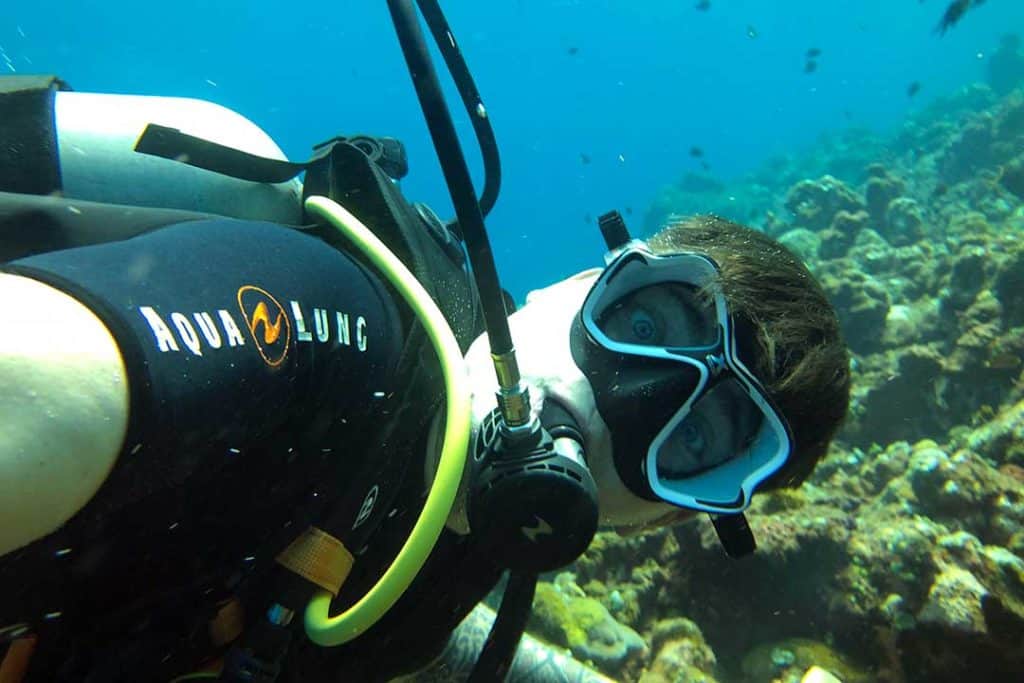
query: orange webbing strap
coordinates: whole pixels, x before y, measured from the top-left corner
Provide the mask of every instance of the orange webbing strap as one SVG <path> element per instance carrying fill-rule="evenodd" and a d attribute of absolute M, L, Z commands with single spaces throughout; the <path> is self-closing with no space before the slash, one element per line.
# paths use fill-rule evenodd
<path fill-rule="evenodd" d="M 351 570 L 354 563 L 354 557 L 344 546 L 342 542 L 320 529 L 311 526 L 275 558 L 278 563 L 314 584 L 336 596 Z"/>
<path fill-rule="evenodd" d="M 208 624 L 208 634 L 214 646 L 220 648 L 234 641 L 244 630 L 245 615 L 241 604 L 238 599 L 233 598 L 218 605 L 216 615 Z"/>
<path fill-rule="evenodd" d="M 12 641 L 6 654 L 0 662 L 0 683 L 21 683 L 28 669 L 29 662 L 37 642 L 37 637 L 33 634 Z"/>

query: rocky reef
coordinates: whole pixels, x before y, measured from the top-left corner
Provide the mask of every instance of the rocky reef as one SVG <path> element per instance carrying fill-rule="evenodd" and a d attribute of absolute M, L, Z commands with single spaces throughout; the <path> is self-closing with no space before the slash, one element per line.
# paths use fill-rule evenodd
<path fill-rule="evenodd" d="M 837 308 L 853 358 L 853 405 L 840 437 L 803 487 L 759 496 L 748 514 L 760 550 L 741 562 L 724 557 L 710 523 L 699 521 L 628 537 L 603 532 L 573 567 L 539 592 L 532 630 L 618 679 L 653 683 L 691 681 L 762 682 L 811 680 L 810 668 L 846 683 L 1020 680 L 1024 665 L 1024 92 L 1006 87 L 1018 65 L 1008 51 L 996 83 L 971 86 L 911 117 L 890 140 L 860 131 L 836 132 L 809 154 L 773 160 L 746 178 L 727 183 L 693 175 L 668 188 L 650 209 L 650 232 L 673 214 L 713 212 L 773 234 L 808 264 Z M 1019 43 L 1009 38 L 1001 50 L 1016 51 Z"/>

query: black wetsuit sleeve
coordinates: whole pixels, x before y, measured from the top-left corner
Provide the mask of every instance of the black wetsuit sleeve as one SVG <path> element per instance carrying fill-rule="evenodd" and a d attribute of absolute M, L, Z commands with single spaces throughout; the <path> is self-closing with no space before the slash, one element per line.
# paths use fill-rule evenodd
<path fill-rule="evenodd" d="M 130 385 L 130 422 L 120 461 L 132 461 L 132 479 L 104 502 L 118 507 L 154 487 L 182 483 L 197 467 L 198 459 L 229 458 L 248 448 L 284 437 L 310 445 L 318 435 L 353 433 L 368 429 L 395 388 L 395 371 L 404 338 L 396 306 L 378 279 L 349 256 L 300 231 L 273 224 L 225 219 L 186 221 L 128 240 L 37 255 L 5 264 L 4 270 L 29 276 L 62 289 L 94 310 L 112 332 L 123 355 Z M 224 451 L 211 456 L 212 447 Z"/>
<path fill-rule="evenodd" d="M 125 240 L 46 253 L 5 263 L 0 268 L 51 284 L 86 304 L 109 327 L 123 356 L 130 389 L 130 424 L 116 468 L 91 502 L 62 529 L 0 563 L 0 577 L 10 590 L 0 590 L 0 623 L 35 622 L 58 609 L 72 634 L 97 630 L 96 614 L 112 614 L 103 632 L 122 633 L 152 621 L 151 611 L 117 613 L 125 604 L 171 606 L 212 601 L 242 572 L 270 565 L 280 545 L 302 527 L 295 510 L 329 498 L 331 517 L 349 519 L 337 534 L 360 557 L 341 598 L 355 599 L 393 559 L 422 504 L 422 428 L 441 391 L 434 373 L 411 340 L 423 330 L 410 329 L 389 287 L 352 257 L 301 231 L 272 224 L 224 219 L 199 219 L 171 225 Z M 492 587 L 500 571 L 465 540 L 446 533 L 414 585 L 380 624 L 345 647 L 326 649 L 295 642 L 288 680 L 379 680 L 424 664 L 441 650 L 455 626 Z M 180 640 L 178 620 L 165 627 L 167 642 Z M 260 606 L 266 598 L 256 577 L 251 592 Z M 66 652 L 42 653 L 56 666 Z"/>

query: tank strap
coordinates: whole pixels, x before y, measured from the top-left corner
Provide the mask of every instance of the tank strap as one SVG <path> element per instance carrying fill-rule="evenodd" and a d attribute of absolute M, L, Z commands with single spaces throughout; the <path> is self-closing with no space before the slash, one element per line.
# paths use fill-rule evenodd
<path fill-rule="evenodd" d="M 264 157 L 184 133 L 178 129 L 151 123 L 144 130 L 134 148 L 136 152 L 182 162 L 192 166 L 251 182 L 278 183 L 286 182 L 319 163 L 330 154 L 335 144 L 353 145 L 379 166 L 394 180 L 399 180 L 407 174 L 408 168 L 404 147 L 398 139 L 387 137 L 377 137 L 361 134 L 350 136 L 337 136 L 315 146 L 313 155 L 307 162 L 294 162 Z"/>
<path fill-rule="evenodd" d="M 55 76 L 0 76 L 0 121 L 5 122 L 0 132 L 0 190 L 11 192 L 44 195 L 60 191 L 62 186 L 58 156 L 54 110 L 55 92 L 72 89 Z"/>

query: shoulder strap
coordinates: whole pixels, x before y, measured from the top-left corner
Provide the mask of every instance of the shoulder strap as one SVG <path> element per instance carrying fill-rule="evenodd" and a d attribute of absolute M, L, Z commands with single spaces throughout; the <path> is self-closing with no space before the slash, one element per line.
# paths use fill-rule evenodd
<path fill-rule="evenodd" d="M 54 96 L 57 91 L 71 89 L 67 84 L 54 76 L 0 76 L 0 121 L 4 122 L 0 130 L 0 190 L 43 195 L 59 191 L 62 187 L 59 167 L 54 112 Z"/>

